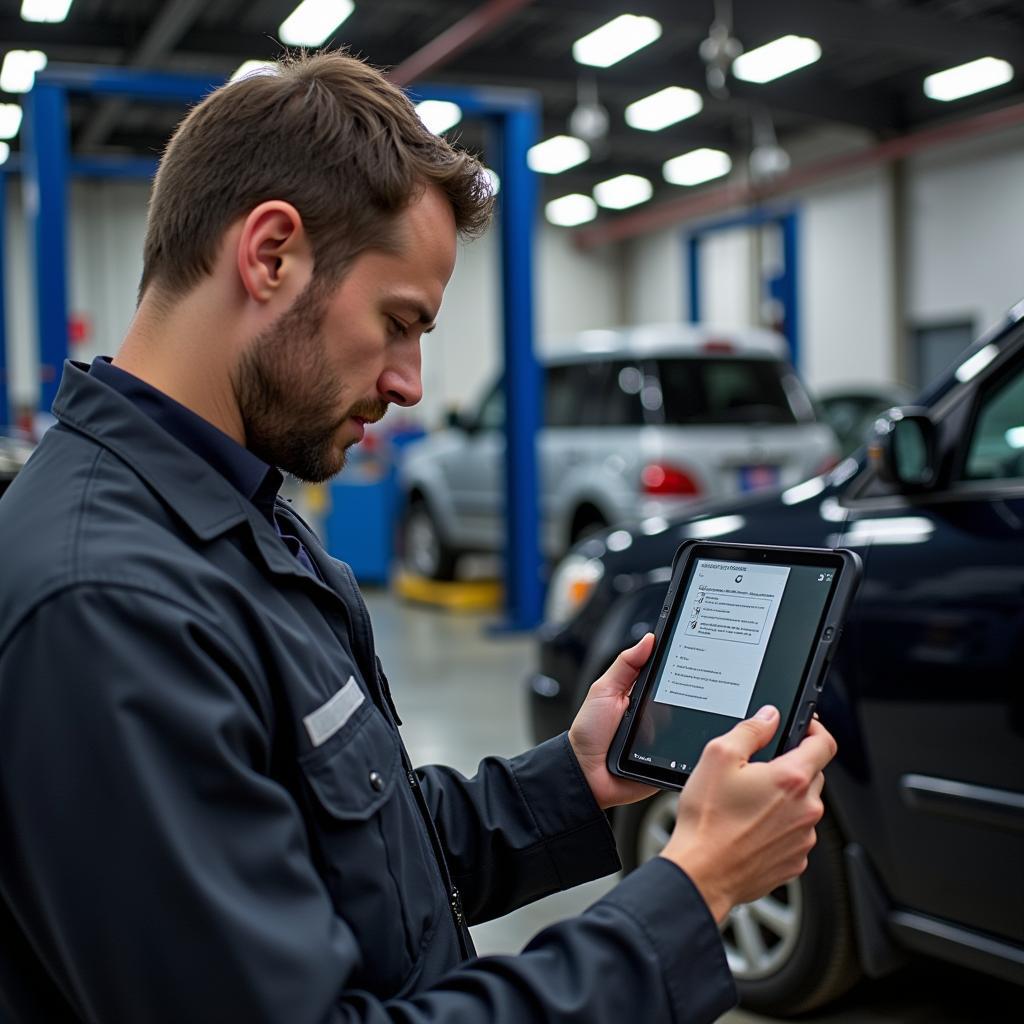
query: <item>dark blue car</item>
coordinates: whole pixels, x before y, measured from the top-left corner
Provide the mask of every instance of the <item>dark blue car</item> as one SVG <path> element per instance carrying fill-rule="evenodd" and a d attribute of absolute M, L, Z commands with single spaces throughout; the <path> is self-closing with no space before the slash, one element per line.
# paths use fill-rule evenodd
<path fill-rule="evenodd" d="M 1024 984 L 1024 309 L 1022 302 L 910 408 L 893 410 L 879 418 L 872 443 L 833 472 L 768 497 L 704 508 L 689 518 L 608 530 L 577 545 L 554 573 L 540 643 L 540 669 L 529 681 L 532 724 L 538 741 L 567 727 L 590 684 L 621 650 L 655 625 L 676 547 L 687 538 L 855 549 L 865 561 L 865 574 L 820 704 L 820 716 L 839 741 L 839 755 L 827 772 L 826 812 L 806 874 L 757 902 L 736 908 L 723 932 L 729 957 L 747 1007 L 783 1015 L 808 1010 L 837 996 L 863 975 L 877 977 L 899 966 L 908 951 L 923 952 Z M 676 796 L 665 793 L 616 813 L 614 824 L 626 870 L 660 851 L 674 822 Z"/>

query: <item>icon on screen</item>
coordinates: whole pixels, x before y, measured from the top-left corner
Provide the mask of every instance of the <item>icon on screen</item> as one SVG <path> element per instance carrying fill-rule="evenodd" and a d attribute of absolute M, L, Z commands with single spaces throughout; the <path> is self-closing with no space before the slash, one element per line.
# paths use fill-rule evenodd
<path fill-rule="evenodd" d="M 674 760 L 670 762 L 670 768 L 675 769 L 676 767 L 676 760 L 675 762 Z"/>
<path fill-rule="evenodd" d="M 734 578 L 736 583 L 740 583 L 743 581 L 744 577 L 742 575 L 738 575 Z"/>
<path fill-rule="evenodd" d="M 821 572 L 818 576 L 818 582 L 824 582 L 826 578 L 825 574 Z"/>

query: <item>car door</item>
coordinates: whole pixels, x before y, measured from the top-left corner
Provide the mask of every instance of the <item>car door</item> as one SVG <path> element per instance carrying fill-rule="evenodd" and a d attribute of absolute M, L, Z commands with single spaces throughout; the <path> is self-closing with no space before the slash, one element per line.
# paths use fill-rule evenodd
<path fill-rule="evenodd" d="M 847 502 L 850 519 L 843 541 L 866 555 L 865 583 L 856 607 L 857 657 L 847 660 L 848 680 L 864 746 L 862 781 L 875 804 L 865 842 L 892 898 L 900 907 L 1000 939 L 1024 943 L 1024 683 L 1020 674 L 1024 659 L 1024 344 L 1018 336 L 982 375 L 949 391 L 934 411 L 942 469 L 938 488 L 919 494 L 902 494 L 877 483 Z M 917 918 L 906 918 L 910 928 L 933 928 Z"/>
<path fill-rule="evenodd" d="M 505 448 L 505 399 L 502 385 L 499 380 L 484 398 L 474 418 L 466 426 L 465 442 L 444 461 L 443 471 L 460 529 L 460 535 L 473 545 L 485 550 L 497 550 L 501 546 L 503 534 L 503 464 Z"/>

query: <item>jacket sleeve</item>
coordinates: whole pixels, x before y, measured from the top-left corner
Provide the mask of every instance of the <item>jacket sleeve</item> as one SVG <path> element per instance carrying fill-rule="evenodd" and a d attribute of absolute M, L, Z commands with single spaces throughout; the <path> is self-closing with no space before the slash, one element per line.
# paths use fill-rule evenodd
<path fill-rule="evenodd" d="M 733 992 L 715 924 L 686 876 L 666 861 L 647 864 L 581 916 L 546 930 L 520 956 L 471 960 L 409 1000 L 381 1001 L 347 984 L 361 956 L 359 939 L 335 911 L 311 859 L 301 815 L 288 791 L 269 776 L 268 712 L 252 682 L 259 670 L 229 644 L 222 629 L 156 593 L 110 586 L 71 589 L 39 606 L 3 645 L 0 664 L 0 893 L 51 977 L 82 1020 L 270 1024 L 514 1024 L 543 1019 L 609 1024 L 637 1014 L 653 1021 L 711 1021 L 731 1004 Z"/>
<path fill-rule="evenodd" d="M 486 758 L 470 780 L 450 768 L 431 766 L 417 771 L 455 883 L 460 889 L 467 918 L 473 925 L 500 916 L 532 901 L 618 870 L 620 865 L 609 823 L 593 798 L 565 733 L 514 759 Z"/>

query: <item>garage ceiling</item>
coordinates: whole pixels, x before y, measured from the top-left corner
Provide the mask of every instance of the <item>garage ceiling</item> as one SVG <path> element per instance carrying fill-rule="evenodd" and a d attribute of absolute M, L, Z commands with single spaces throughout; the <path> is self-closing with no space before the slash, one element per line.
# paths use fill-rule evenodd
<path fill-rule="evenodd" d="M 542 181 L 546 200 L 573 191 L 589 192 L 596 182 L 625 172 L 646 176 L 655 184 L 654 199 L 679 195 L 680 189 L 663 181 L 662 162 L 697 146 L 723 149 L 741 164 L 751 149 L 753 120 L 769 116 L 782 147 L 796 147 L 829 125 L 857 129 L 865 140 L 884 140 L 930 124 L 1020 101 L 1024 95 L 1024 5 L 1017 0 L 732 0 L 733 31 L 748 51 L 787 33 L 815 38 L 823 49 L 819 62 L 764 85 L 731 80 L 727 99 L 709 96 L 700 49 L 716 12 L 712 0 L 537 0 L 520 5 L 505 3 L 510 12 L 464 50 L 425 76 L 432 83 L 526 87 L 537 90 L 543 99 L 544 137 L 565 132 L 581 86 L 596 83 L 598 98 L 610 114 L 610 132 L 585 164 Z M 227 76 L 245 59 L 274 57 L 280 50 L 275 34 L 298 0 L 74 0 L 67 21 L 54 25 L 26 23 L 19 16 L 20 0 L 0 0 L 0 49 L 42 49 L 51 62 L 84 62 Z M 354 12 L 332 38 L 384 68 L 397 65 L 483 4 L 473 0 L 357 0 Z M 72 105 L 72 145 L 77 152 L 157 153 L 182 112 L 145 103 L 75 98 Z M 573 41 L 626 11 L 656 18 L 663 27 L 659 40 L 607 69 L 586 68 L 572 60 Z M 1008 60 L 1019 73 L 1010 83 L 948 104 L 928 99 L 921 90 L 924 76 L 986 55 Z M 626 105 L 670 84 L 692 88 L 705 95 L 701 113 L 657 133 L 627 127 L 622 115 Z M 453 133 L 461 143 L 481 151 L 487 146 L 483 128 L 466 120 Z"/>

